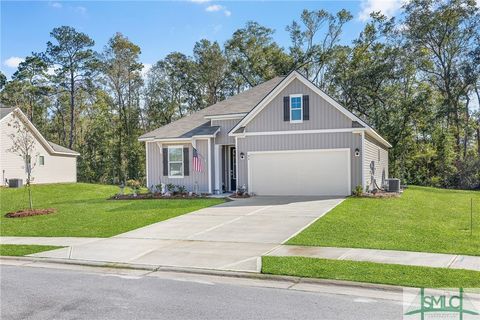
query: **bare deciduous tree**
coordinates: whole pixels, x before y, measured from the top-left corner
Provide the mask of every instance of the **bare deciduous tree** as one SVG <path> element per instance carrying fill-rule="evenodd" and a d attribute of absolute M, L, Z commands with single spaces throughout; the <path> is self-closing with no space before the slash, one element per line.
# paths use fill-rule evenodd
<path fill-rule="evenodd" d="M 12 142 L 12 145 L 7 151 L 15 154 L 21 157 L 24 163 L 25 172 L 27 173 L 26 185 L 28 189 L 29 197 L 29 206 L 31 210 L 33 206 L 31 188 L 31 183 L 33 179 L 32 173 L 33 169 L 36 165 L 36 160 L 38 153 L 35 154 L 35 140 L 31 132 L 20 118 L 14 111 L 12 114 L 12 118 L 7 125 L 15 130 L 15 132 L 8 135 Z"/>

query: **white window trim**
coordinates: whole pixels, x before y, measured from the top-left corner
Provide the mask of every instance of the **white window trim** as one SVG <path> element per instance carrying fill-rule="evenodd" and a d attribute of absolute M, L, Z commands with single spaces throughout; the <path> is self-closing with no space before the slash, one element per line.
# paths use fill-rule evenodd
<path fill-rule="evenodd" d="M 289 107 L 290 119 L 290 123 L 303 123 L 303 95 L 301 94 L 293 94 L 289 96 Z M 300 120 L 292 120 L 292 98 L 300 98 L 300 107 L 301 115 Z M 294 109 L 297 110 L 299 109 Z"/>
<path fill-rule="evenodd" d="M 45 157 L 43 155 L 39 155 L 39 166 L 45 166 Z M 43 164 L 41 160 L 41 159 L 43 158 Z"/>
<path fill-rule="evenodd" d="M 173 179 L 184 178 L 184 155 L 183 150 L 184 146 L 182 145 L 176 145 L 174 146 L 168 146 L 167 156 L 168 176 L 169 179 Z M 180 163 L 180 161 L 170 161 L 170 149 L 181 149 L 182 161 L 181 159 L 182 167 L 181 171 L 182 175 L 180 176 L 172 176 L 170 170 L 170 163 Z"/>

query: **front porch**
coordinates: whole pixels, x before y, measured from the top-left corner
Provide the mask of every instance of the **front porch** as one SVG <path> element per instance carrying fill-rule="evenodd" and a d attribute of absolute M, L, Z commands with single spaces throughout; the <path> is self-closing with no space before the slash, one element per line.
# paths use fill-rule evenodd
<path fill-rule="evenodd" d="M 214 164 L 215 168 L 214 173 L 214 185 L 213 194 L 231 193 L 237 191 L 237 164 L 236 149 L 235 145 L 220 145 L 214 144 Z"/>

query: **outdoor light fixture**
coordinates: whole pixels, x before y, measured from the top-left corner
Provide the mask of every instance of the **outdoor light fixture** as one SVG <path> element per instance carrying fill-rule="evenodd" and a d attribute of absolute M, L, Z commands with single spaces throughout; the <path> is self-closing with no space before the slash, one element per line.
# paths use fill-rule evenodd
<path fill-rule="evenodd" d="M 357 147 L 355 150 L 355 153 L 354 153 L 356 157 L 360 156 L 360 151 Z"/>
<path fill-rule="evenodd" d="M 240 154 L 240 159 L 243 160 L 245 159 L 245 155 L 242 151 Z"/>

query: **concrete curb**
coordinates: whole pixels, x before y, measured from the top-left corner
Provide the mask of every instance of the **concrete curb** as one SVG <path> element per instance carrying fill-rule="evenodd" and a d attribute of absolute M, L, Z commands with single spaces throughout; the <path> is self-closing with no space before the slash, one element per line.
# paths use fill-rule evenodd
<path fill-rule="evenodd" d="M 315 285 L 325 285 L 358 289 L 369 289 L 395 293 L 401 293 L 403 288 L 398 286 L 348 281 L 327 279 L 308 278 L 293 276 L 265 274 L 259 273 L 216 270 L 211 269 L 191 268 L 168 266 L 150 265 L 121 263 L 117 263 L 68 259 L 60 259 L 33 257 L 14 256 L 0 256 L 0 260 L 21 261 L 36 263 L 40 262 L 43 263 L 60 264 L 93 267 L 113 268 L 122 269 L 151 271 L 152 272 L 171 272 L 215 276 L 260 280 L 264 280 L 284 282 L 291 282 L 294 284 L 302 283 Z"/>

